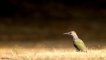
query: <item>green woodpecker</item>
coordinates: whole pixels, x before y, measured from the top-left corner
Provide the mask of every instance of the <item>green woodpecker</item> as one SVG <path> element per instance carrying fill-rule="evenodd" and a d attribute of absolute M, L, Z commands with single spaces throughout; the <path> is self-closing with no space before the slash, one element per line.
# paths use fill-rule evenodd
<path fill-rule="evenodd" d="M 72 35 L 73 39 L 73 41 L 74 47 L 75 47 L 77 52 L 82 51 L 83 52 L 87 52 L 87 50 L 86 46 L 82 40 L 78 38 L 78 37 L 75 31 L 69 31 L 71 32 L 64 33 L 62 34 Z"/>

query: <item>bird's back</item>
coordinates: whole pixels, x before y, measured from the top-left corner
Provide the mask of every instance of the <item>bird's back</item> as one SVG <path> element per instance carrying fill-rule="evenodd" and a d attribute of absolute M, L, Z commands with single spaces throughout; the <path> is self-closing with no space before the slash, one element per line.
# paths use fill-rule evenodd
<path fill-rule="evenodd" d="M 87 50 L 86 46 L 82 40 L 78 39 L 74 41 L 74 46 L 75 46 L 77 50 L 82 51 L 87 51 Z"/>

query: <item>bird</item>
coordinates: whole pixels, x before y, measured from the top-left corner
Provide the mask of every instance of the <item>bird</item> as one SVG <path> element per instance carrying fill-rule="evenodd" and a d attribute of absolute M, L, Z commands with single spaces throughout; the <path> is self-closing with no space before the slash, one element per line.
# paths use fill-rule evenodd
<path fill-rule="evenodd" d="M 85 44 L 77 35 L 75 31 L 69 31 L 71 32 L 62 33 L 64 34 L 71 35 L 73 38 L 73 44 L 76 50 L 76 52 L 87 52 L 87 48 Z"/>

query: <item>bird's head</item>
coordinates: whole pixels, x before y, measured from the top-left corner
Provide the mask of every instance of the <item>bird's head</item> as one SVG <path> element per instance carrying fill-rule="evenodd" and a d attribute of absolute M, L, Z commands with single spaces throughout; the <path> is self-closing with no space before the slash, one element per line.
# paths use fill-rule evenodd
<path fill-rule="evenodd" d="M 62 34 L 73 35 L 71 36 L 76 35 L 76 32 L 74 31 L 69 31 L 71 32 L 64 33 Z"/>
<path fill-rule="evenodd" d="M 72 36 L 74 40 L 78 39 L 78 37 L 75 31 L 69 31 L 71 32 L 64 33 L 62 34 L 72 35 Z"/>

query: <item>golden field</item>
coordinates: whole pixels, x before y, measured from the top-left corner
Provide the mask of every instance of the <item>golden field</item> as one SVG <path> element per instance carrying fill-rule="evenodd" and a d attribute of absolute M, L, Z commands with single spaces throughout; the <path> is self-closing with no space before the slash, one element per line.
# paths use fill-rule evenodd
<path fill-rule="evenodd" d="M 0 47 L 0 60 L 106 60 L 106 51 L 105 47 L 101 49 L 91 48 L 89 48 L 87 53 L 85 52 L 77 52 L 73 49 L 69 48 L 60 48 L 62 47 L 58 48 L 53 48 L 55 47 L 51 48 L 39 47 L 40 48 L 35 47 L 31 48 L 27 48 L 21 47 L 17 45 L 13 46 L 15 47 L 10 47 L 6 46 Z"/>

